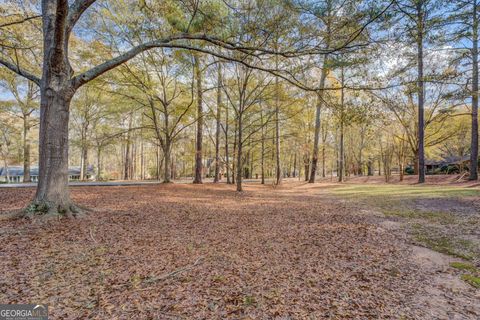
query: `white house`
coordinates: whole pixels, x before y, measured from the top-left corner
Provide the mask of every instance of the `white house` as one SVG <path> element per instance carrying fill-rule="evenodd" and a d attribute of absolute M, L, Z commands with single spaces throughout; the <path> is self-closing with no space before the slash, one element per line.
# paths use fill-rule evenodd
<path fill-rule="evenodd" d="M 23 182 L 23 177 L 24 173 L 23 166 L 11 166 L 6 168 L 4 167 L 0 167 L 0 182 L 7 183 L 19 183 Z M 69 167 L 68 171 L 69 175 L 69 180 L 74 181 L 80 179 L 80 167 Z M 34 182 L 38 182 L 38 167 L 31 167 L 30 171 L 31 181 Z M 95 177 L 94 169 L 93 166 L 88 166 L 86 174 L 87 180 L 93 180 Z"/>

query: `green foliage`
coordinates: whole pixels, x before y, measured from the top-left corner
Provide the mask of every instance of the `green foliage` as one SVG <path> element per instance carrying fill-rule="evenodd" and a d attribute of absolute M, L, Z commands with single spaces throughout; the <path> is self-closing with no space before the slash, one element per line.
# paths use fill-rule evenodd
<path fill-rule="evenodd" d="M 445 165 L 440 168 L 440 172 L 442 173 L 451 174 L 456 174 L 460 173 L 460 170 L 458 166 L 456 165 Z"/>

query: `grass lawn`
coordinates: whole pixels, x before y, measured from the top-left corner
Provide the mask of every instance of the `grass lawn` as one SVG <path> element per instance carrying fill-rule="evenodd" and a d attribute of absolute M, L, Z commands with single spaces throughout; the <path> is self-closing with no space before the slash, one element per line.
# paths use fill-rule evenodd
<path fill-rule="evenodd" d="M 452 266 L 463 271 L 462 279 L 477 287 L 480 285 L 480 269 L 477 268 L 480 262 L 480 189 L 458 186 L 376 185 L 345 185 L 330 189 L 332 194 L 365 204 L 368 208 L 380 211 L 387 217 L 402 222 L 414 243 L 458 258 L 469 262 L 468 263 L 460 262 Z M 463 268 L 466 264 L 469 268 Z"/>

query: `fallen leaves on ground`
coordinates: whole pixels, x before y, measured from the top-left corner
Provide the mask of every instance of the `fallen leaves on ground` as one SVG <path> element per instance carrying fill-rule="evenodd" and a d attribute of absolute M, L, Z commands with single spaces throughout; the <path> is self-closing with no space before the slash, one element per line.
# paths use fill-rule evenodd
<path fill-rule="evenodd" d="M 52 319 L 360 319 L 415 318 L 416 310 L 411 299 L 419 289 L 423 274 L 408 261 L 406 245 L 390 234 L 379 229 L 370 218 L 345 202 L 317 194 L 306 187 L 296 188 L 294 184 L 274 189 L 268 186 L 248 185 L 244 194 L 237 194 L 230 185 L 159 185 L 116 187 L 72 187 L 72 195 L 75 201 L 94 210 L 86 218 L 45 222 L 23 220 L 0 222 L 0 300 L 4 303 L 48 303 Z M 23 207 L 33 195 L 34 189 L 0 189 L 0 202 L 4 211 Z"/>

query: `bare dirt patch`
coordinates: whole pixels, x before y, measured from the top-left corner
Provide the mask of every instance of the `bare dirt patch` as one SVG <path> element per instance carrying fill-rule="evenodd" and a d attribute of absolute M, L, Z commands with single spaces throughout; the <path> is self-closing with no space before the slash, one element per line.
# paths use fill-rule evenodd
<path fill-rule="evenodd" d="M 411 258 L 413 262 L 429 275 L 430 285 L 423 288 L 423 292 L 418 293 L 414 299 L 419 307 L 424 310 L 423 317 L 431 319 L 474 319 L 480 316 L 480 308 L 478 292 L 473 288 L 460 279 L 451 267 L 451 263 L 456 260 L 452 257 L 423 247 L 413 246 Z"/>
<path fill-rule="evenodd" d="M 224 185 L 175 185 L 71 188 L 73 197 L 78 203 L 95 209 L 87 218 L 36 223 L 23 220 L 0 222 L 0 300 L 9 303 L 49 303 L 53 319 L 114 319 L 419 319 L 425 311 L 413 299 L 428 287 L 431 276 L 412 261 L 408 245 L 392 233 L 378 227 L 375 217 L 359 210 L 348 202 L 328 197 L 303 184 L 291 184 L 278 188 L 248 185 L 244 194 L 237 194 L 232 187 Z M 32 189 L 0 190 L 0 202 L 4 211 L 18 209 L 25 205 L 34 193 Z"/>

